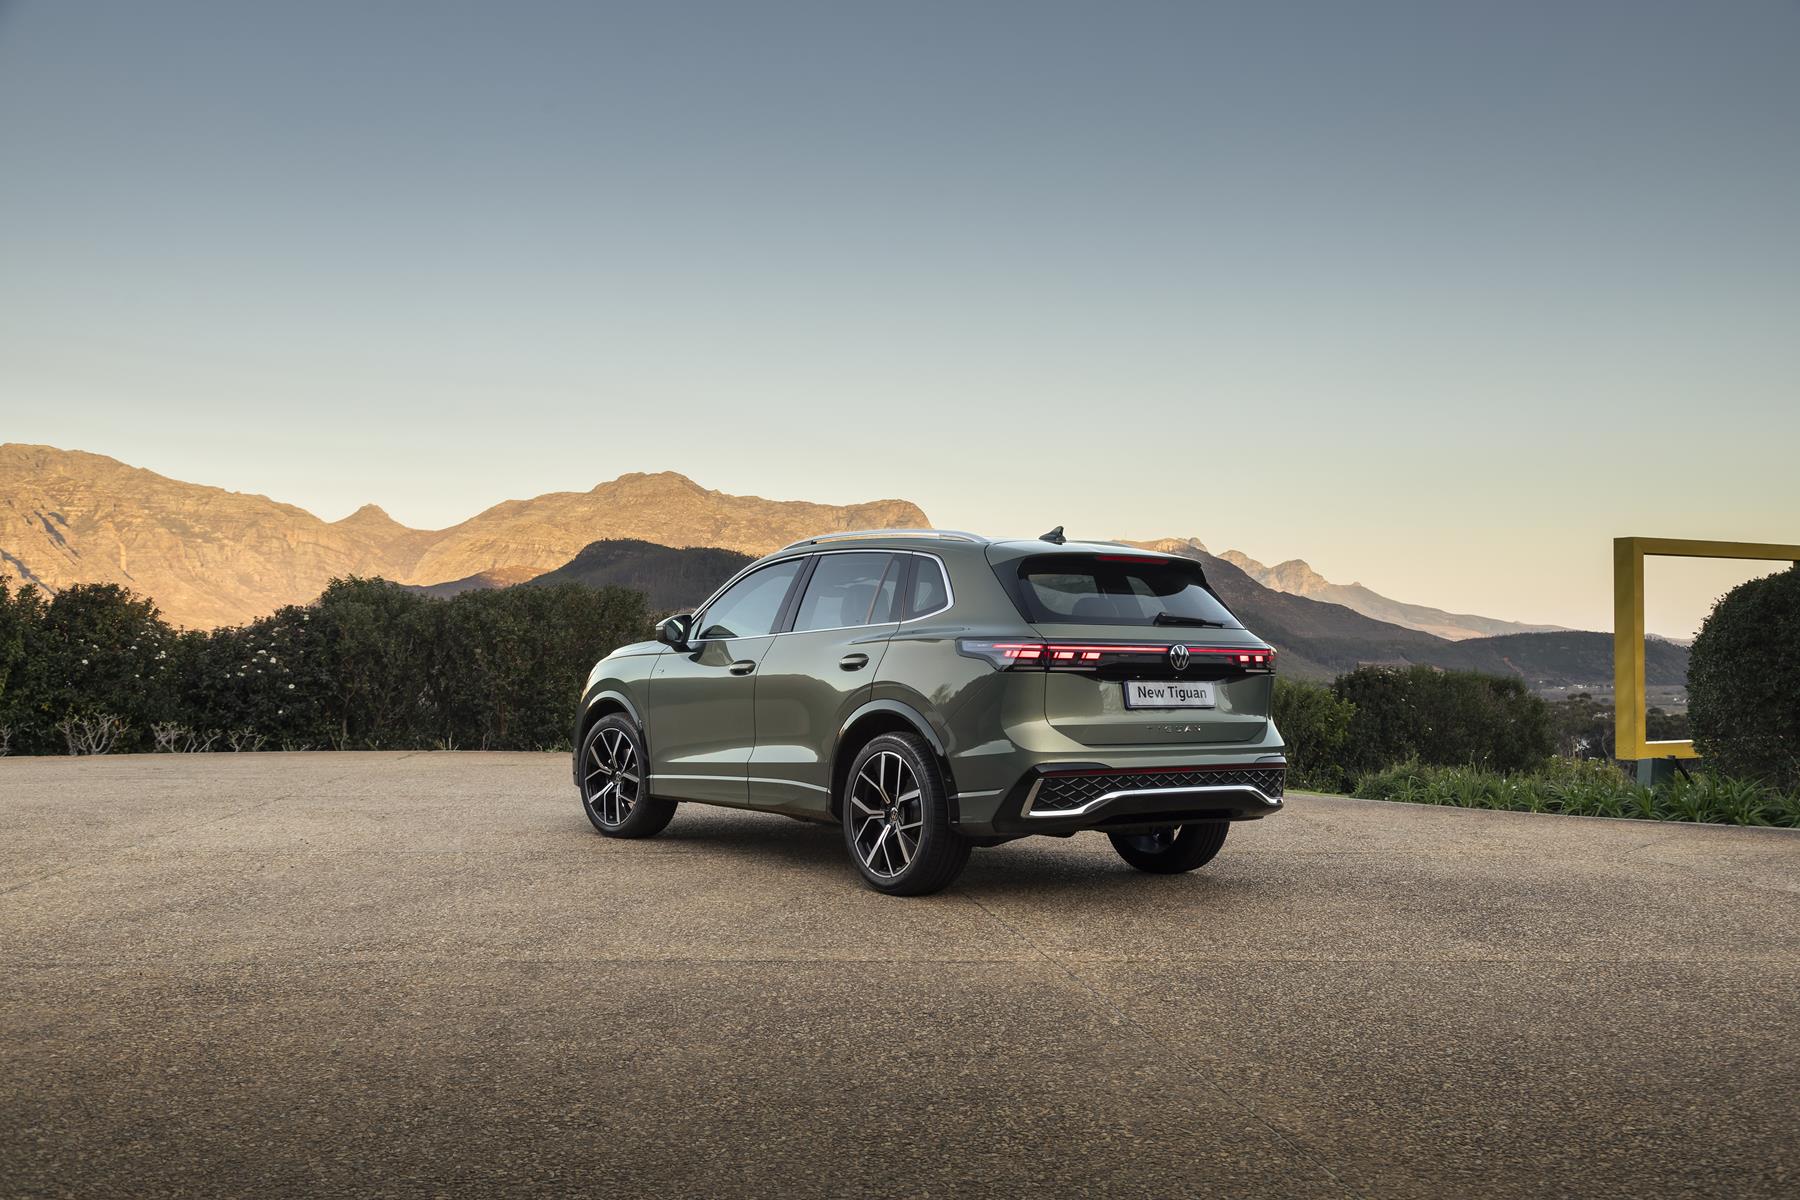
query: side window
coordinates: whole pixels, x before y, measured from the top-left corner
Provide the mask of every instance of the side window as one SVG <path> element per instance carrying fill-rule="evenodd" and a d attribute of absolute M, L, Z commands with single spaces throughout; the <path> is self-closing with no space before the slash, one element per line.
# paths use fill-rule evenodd
<path fill-rule="evenodd" d="M 909 619 L 935 612 L 944 608 L 949 602 L 948 587 L 938 560 L 920 555 L 915 557 L 915 571 L 905 610 L 905 617 Z"/>
<path fill-rule="evenodd" d="M 885 584 L 891 597 L 895 556 L 882 552 L 821 554 L 798 608 L 793 631 L 841 628 L 866 625 L 876 618 L 870 615 L 878 611 L 877 601 Z"/>
<path fill-rule="evenodd" d="M 756 636 L 771 633 L 789 589 L 804 563 L 804 559 L 793 559 L 758 570 L 740 580 L 719 597 L 705 610 L 700 619 L 702 627 L 696 639 L 705 640 Z"/>

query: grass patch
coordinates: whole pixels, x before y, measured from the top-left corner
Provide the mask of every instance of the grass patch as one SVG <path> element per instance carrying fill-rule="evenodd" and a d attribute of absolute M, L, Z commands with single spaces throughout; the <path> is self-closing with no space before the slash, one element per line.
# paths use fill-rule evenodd
<path fill-rule="evenodd" d="M 1349 793 L 1359 798 L 1498 810 L 1701 823 L 1800 828 L 1800 796 L 1780 793 L 1755 782 L 1701 774 L 1654 788 L 1642 787 L 1611 764 L 1589 760 L 1556 759 L 1537 771 L 1505 774 L 1460 767 L 1435 767 L 1409 762 L 1359 776 Z"/>

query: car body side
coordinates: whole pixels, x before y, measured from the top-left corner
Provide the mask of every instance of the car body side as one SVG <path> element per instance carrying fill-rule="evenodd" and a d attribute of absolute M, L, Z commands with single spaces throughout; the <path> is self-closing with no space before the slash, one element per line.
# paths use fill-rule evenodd
<path fill-rule="evenodd" d="M 957 649 L 963 639 L 1014 638 L 1046 632 L 1085 637 L 1083 629 L 1030 625 L 1002 583 L 1002 573 L 1024 556 L 1115 549 L 1102 543 L 1055 545 L 1036 541 L 964 543 L 876 537 L 847 546 L 803 545 L 777 552 L 745 567 L 694 611 L 699 615 L 741 578 L 786 561 L 827 554 L 874 551 L 927 557 L 945 573 L 949 595 L 945 608 L 918 617 L 844 629 L 770 633 L 722 645 L 699 640 L 682 650 L 654 641 L 622 646 L 596 664 L 584 690 L 575 736 L 578 747 L 588 724 L 608 712 L 623 712 L 636 722 L 647 746 L 652 794 L 834 821 L 842 776 L 862 744 L 884 732 L 912 732 L 926 739 L 937 757 L 951 798 L 951 824 L 968 837 L 1000 840 L 1029 833 L 1063 833 L 1095 824 L 1079 815 L 1026 817 L 1023 812 L 1032 783 L 1045 769 L 1138 771 L 1285 762 L 1285 745 L 1271 717 L 1273 677 L 1245 677 L 1220 686 L 1218 708 L 1201 720 L 1098 703 L 1072 680 L 1043 671 L 1005 671 Z M 693 671 L 741 697 L 736 701 L 675 694 L 674 676 Z M 1204 630 L 1205 638 L 1248 647 L 1263 644 L 1246 630 Z M 1258 817 L 1281 806 L 1273 799 L 1265 806 L 1241 804 L 1228 815 L 1235 819 Z M 690 724 L 716 725 L 716 744 L 695 740 Z M 720 672 L 754 659 L 753 673 L 735 679 Z M 1147 641 L 1178 641 L 1162 628 L 1140 630 Z M 795 590 L 775 628 L 792 623 Z M 839 661 L 866 654 L 866 666 L 845 670 Z"/>

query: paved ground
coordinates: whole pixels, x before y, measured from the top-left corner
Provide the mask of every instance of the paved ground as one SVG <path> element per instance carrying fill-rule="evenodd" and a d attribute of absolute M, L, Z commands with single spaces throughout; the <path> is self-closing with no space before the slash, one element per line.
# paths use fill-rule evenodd
<path fill-rule="evenodd" d="M 929 900 L 891 901 L 859 886 L 832 830 L 765 816 L 686 808 L 661 839 L 633 844 L 594 837 L 577 807 L 561 757 L 527 755 L 230 755 L 0 762 L 0 1191 L 16 1195 L 582 1193 L 598 1196 L 761 1195 L 1793 1195 L 1800 1184 L 1800 834 L 1428 809 L 1299 796 L 1278 819 L 1236 829 L 1219 861 L 1193 877 L 1155 878 L 1129 871 L 1097 835 L 979 850 L 958 887 Z"/>

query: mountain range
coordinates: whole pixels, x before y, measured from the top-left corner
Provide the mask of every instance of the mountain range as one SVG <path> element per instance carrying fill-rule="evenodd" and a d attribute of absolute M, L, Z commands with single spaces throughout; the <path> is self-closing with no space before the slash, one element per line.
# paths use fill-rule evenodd
<path fill-rule="evenodd" d="M 1561 631 L 1563 627 L 1522 623 L 1471 614 L 1452 613 L 1441 609 L 1392 600 L 1358 583 L 1338 584 L 1327 580 L 1302 559 L 1292 559 L 1268 567 L 1240 551 L 1228 550 L 1215 557 L 1234 566 L 1256 582 L 1275 591 L 1339 605 L 1372 618 L 1454 641 L 1522 633 Z M 1193 538 L 1166 538 L 1130 544 L 1171 553 L 1208 552 L 1203 542 Z"/>
<path fill-rule="evenodd" d="M 78 583 L 119 583 L 155 600 L 172 623 L 197 628 L 243 623 L 285 604 L 312 601 L 333 576 L 382 576 L 444 598 L 469 589 L 573 581 L 591 585 L 618 584 L 642 590 L 657 612 L 692 606 L 749 559 L 806 536 L 840 529 L 929 526 L 924 512 L 906 500 L 884 500 L 841 506 L 737 496 L 709 490 L 676 473 L 628 474 L 584 492 L 562 492 L 500 503 L 446 530 L 412 530 L 371 504 L 334 523 L 265 497 L 177 481 L 103 456 L 44 446 L 0 445 L 0 571 L 54 591 Z M 1607 686 L 1611 675 L 1611 635 L 1513 623 L 1393 601 L 1357 584 L 1331 584 L 1298 559 L 1269 568 L 1236 551 L 1214 556 L 1195 538 L 1130 543 L 1195 557 L 1235 613 L 1282 652 L 1284 674 L 1325 679 L 1363 663 L 1419 664 L 1519 676 L 1534 687 Z M 1646 674 L 1652 684 L 1680 684 L 1686 676 L 1686 647 L 1652 640 Z"/>
<path fill-rule="evenodd" d="M 378 576 L 409 584 L 454 586 L 472 579 L 509 583 L 561 567 L 598 538 L 632 538 L 675 547 L 718 547 L 756 555 L 819 532 L 862 528 L 923 526 L 926 517 L 914 504 L 893 499 L 843 506 L 736 496 L 708 490 L 677 473 L 627 474 L 585 492 L 560 492 L 497 504 L 446 530 L 409 529 L 372 504 L 335 523 L 269 498 L 174 480 L 104 456 L 43 446 L 0 444 L 0 570 L 53 591 L 78 583 L 118 583 L 153 598 L 171 622 L 195 629 L 242 623 L 285 604 L 310 602 L 333 576 Z"/>

